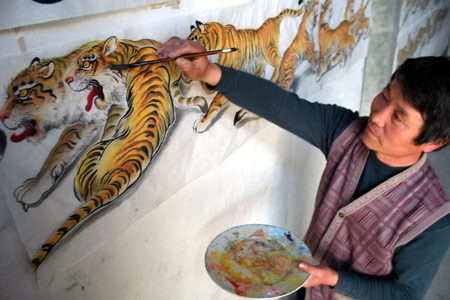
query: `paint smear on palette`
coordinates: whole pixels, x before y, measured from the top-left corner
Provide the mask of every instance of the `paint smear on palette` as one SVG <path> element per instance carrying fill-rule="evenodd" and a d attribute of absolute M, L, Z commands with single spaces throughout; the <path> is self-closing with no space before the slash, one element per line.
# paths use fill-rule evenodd
<path fill-rule="evenodd" d="M 207 253 L 207 268 L 213 278 L 219 285 L 228 290 L 232 287 L 232 292 L 241 296 L 259 298 L 265 298 L 278 297 L 282 295 L 288 294 L 298 289 L 308 279 L 308 274 L 301 271 L 298 267 L 299 261 L 312 261 L 306 252 L 305 255 L 298 251 L 299 245 L 292 239 L 292 235 L 288 232 L 283 235 L 275 236 L 268 235 L 263 229 L 257 229 L 247 237 L 240 237 L 239 232 L 232 232 L 232 239 L 228 241 L 226 246 L 212 247 L 213 248 L 223 248 L 223 250 L 218 250 Z M 228 283 L 224 285 L 224 280 Z M 219 242 L 217 245 L 224 244 Z"/>

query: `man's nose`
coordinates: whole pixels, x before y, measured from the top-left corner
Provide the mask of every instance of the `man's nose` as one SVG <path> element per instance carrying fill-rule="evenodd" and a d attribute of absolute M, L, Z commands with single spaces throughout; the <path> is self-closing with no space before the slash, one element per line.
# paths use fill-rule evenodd
<path fill-rule="evenodd" d="M 370 120 L 375 124 L 380 127 L 384 127 L 385 124 L 388 117 L 389 111 L 388 113 L 389 110 L 387 106 L 382 106 L 381 107 L 377 107 L 377 108 L 372 110 L 370 114 Z"/>

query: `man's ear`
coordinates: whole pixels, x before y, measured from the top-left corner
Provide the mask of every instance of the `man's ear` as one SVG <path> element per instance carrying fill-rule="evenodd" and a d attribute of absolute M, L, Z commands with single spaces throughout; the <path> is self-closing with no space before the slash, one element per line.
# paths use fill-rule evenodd
<path fill-rule="evenodd" d="M 424 145 L 423 152 L 431 152 L 447 144 L 448 143 L 448 139 L 441 138 L 436 141 L 427 143 Z"/>

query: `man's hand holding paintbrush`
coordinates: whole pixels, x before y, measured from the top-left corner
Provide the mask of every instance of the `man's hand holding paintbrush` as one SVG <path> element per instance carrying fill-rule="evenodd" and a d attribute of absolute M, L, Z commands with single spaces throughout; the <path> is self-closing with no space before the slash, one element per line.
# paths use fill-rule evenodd
<path fill-rule="evenodd" d="M 158 49 L 159 58 L 177 58 L 175 62 L 185 75 L 192 80 L 199 80 L 205 82 L 210 85 L 213 86 L 217 85 L 221 77 L 221 68 L 208 60 L 206 56 L 199 56 L 191 58 L 184 58 L 178 56 L 194 53 L 205 52 L 206 50 L 202 44 L 196 41 L 175 39 L 176 38 L 169 40 Z"/>

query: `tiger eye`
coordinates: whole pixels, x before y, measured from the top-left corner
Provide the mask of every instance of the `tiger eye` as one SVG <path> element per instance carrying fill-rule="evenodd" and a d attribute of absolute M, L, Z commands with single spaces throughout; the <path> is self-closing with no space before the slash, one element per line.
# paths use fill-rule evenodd
<path fill-rule="evenodd" d="M 28 92 L 28 90 L 24 89 L 26 90 L 21 90 L 19 94 L 20 97 L 24 97 L 27 96 Z"/>
<path fill-rule="evenodd" d="M 90 65 L 91 64 L 87 61 L 86 60 L 83 64 L 83 67 L 88 68 Z"/>

